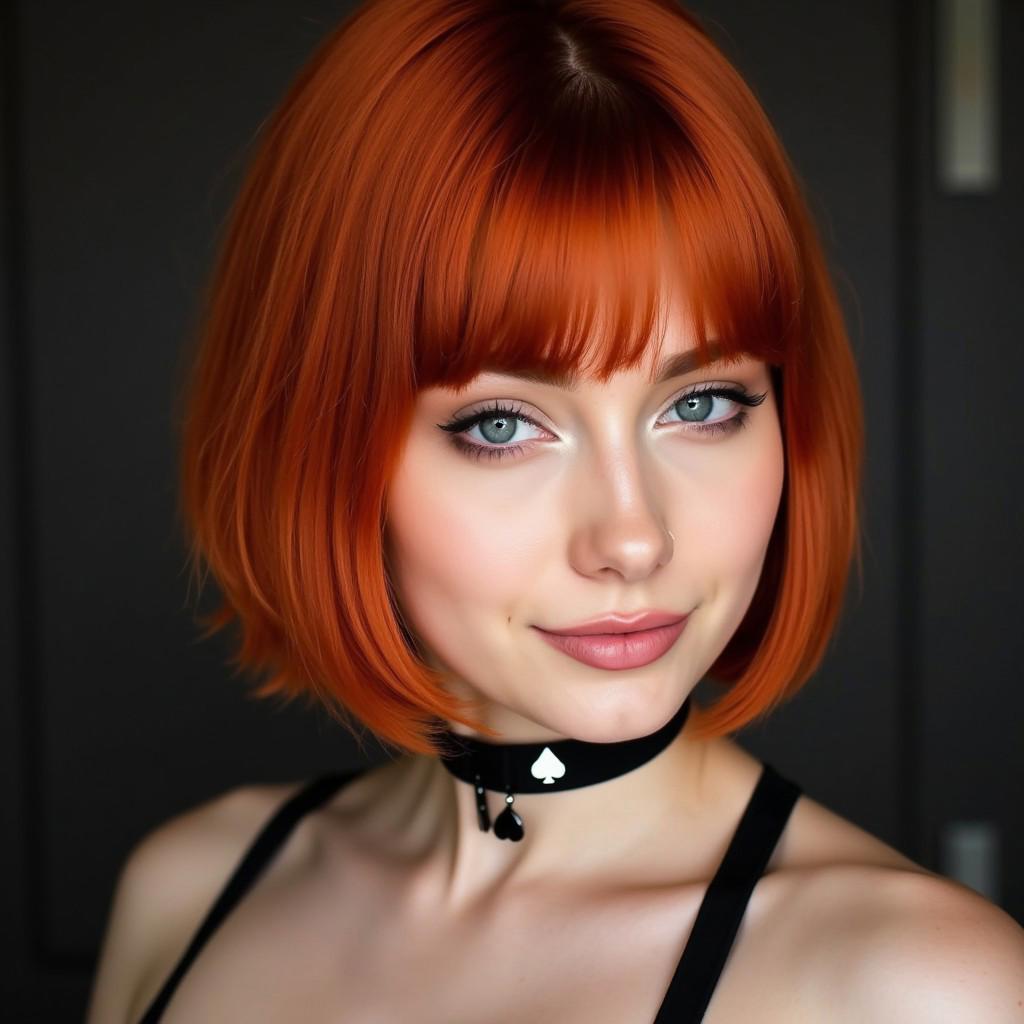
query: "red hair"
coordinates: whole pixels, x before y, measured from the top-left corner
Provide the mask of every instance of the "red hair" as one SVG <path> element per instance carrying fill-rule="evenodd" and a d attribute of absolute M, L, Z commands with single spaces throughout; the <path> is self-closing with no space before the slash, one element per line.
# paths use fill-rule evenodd
<path fill-rule="evenodd" d="M 226 227 L 182 394 L 181 505 L 195 578 L 205 562 L 222 592 L 206 636 L 237 620 L 241 638 L 232 664 L 265 675 L 257 696 L 309 697 L 350 728 L 360 721 L 385 742 L 418 753 L 437 753 L 436 732 L 449 718 L 491 735 L 418 656 L 389 581 L 384 546 L 386 496 L 420 388 L 442 383 L 458 387 L 485 369 L 501 368 L 578 375 L 585 364 L 598 380 L 643 360 L 662 306 L 661 273 L 686 284 L 690 328 L 706 361 L 711 330 L 725 359 L 750 354 L 771 366 L 785 446 L 785 486 L 759 585 L 745 618 L 707 675 L 725 691 L 712 705 L 693 708 L 697 737 L 736 731 L 795 692 L 820 664 L 839 613 L 852 556 L 857 553 L 863 422 L 856 367 L 820 243 L 791 166 L 757 99 L 694 17 L 668 0 L 369 0 L 324 40 L 267 122 Z"/>

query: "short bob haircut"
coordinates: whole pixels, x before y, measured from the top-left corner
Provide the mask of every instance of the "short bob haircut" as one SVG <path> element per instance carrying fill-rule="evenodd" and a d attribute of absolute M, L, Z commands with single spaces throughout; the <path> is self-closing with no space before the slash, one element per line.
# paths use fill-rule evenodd
<path fill-rule="evenodd" d="M 483 370 L 539 371 L 572 382 L 585 369 L 598 380 L 640 364 L 657 333 L 664 271 L 686 286 L 688 322 L 702 359 L 754 356 L 770 365 L 783 434 L 786 484 L 757 589 L 746 616 L 708 673 L 719 699 L 693 710 L 697 738 L 735 731 L 793 695 L 820 664 L 838 617 L 853 554 L 858 561 L 863 418 L 856 366 L 820 243 L 795 175 L 758 101 L 694 16 L 668 0 L 368 0 L 324 39 L 259 133 L 241 190 L 226 223 L 181 382 L 181 509 L 195 582 L 212 573 L 222 595 L 203 636 L 237 621 L 240 637 L 231 664 L 262 676 L 254 695 L 323 706 L 361 741 L 359 723 L 388 745 L 434 755 L 445 718 L 499 736 L 470 715 L 477 706 L 446 693 L 402 616 L 386 561 L 386 497 L 420 389 L 439 384 L 459 388 Z"/>

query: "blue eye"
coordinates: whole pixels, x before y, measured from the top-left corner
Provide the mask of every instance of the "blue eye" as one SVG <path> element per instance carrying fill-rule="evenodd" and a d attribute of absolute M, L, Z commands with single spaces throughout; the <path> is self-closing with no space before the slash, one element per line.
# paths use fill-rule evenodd
<path fill-rule="evenodd" d="M 734 405 L 753 407 L 761 404 L 767 396 L 767 392 L 752 397 L 743 390 L 730 387 L 712 386 L 691 389 L 671 403 L 670 409 L 678 413 L 681 422 L 693 424 L 700 433 L 712 433 L 731 432 L 740 428 L 745 424 L 747 413 L 739 408 L 733 416 L 710 419 L 716 405 L 721 402 Z"/>
<path fill-rule="evenodd" d="M 508 444 L 517 434 L 519 422 L 545 430 L 537 421 L 521 411 L 521 405 L 496 403 L 445 424 L 438 424 L 439 428 L 451 434 L 451 442 L 456 449 L 472 458 L 502 458 L 510 455 L 515 456 L 531 445 L 527 443 Z M 741 388 L 710 385 L 690 389 L 671 403 L 667 411 L 676 411 L 680 418 L 672 422 L 686 424 L 687 432 L 703 435 L 730 434 L 744 427 L 748 414 L 741 407 L 732 416 L 709 420 L 717 402 L 722 400 L 735 406 L 757 407 L 767 396 L 767 392 L 751 395 Z M 463 437 L 476 427 L 480 432 L 483 443 Z"/>
<path fill-rule="evenodd" d="M 439 428 L 452 434 L 451 441 L 454 447 L 461 452 L 472 457 L 502 458 L 510 454 L 514 455 L 529 445 L 521 443 L 510 445 L 506 444 L 517 433 L 517 423 L 528 423 L 540 429 L 545 429 L 531 417 L 521 411 L 521 405 L 509 406 L 496 402 L 491 406 L 445 424 L 438 424 Z M 480 429 L 485 444 L 467 440 L 461 436 L 476 428 Z"/>

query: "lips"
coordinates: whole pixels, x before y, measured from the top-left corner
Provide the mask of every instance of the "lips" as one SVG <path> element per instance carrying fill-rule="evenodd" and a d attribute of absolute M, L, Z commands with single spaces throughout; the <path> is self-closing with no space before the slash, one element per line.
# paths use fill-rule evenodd
<path fill-rule="evenodd" d="M 625 632 L 554 632 L 535 627 L 548 644 L 580 662 L 596 668 L 613 669 L 625 669 L 641 667 L 659 659 L 672 647 L 685 628 L 689 616 L 675 616 L 674 620 L 662 625 Z M 592 629 L 593 622 L 573 629 Z"/>
<path fill-rule="evenodd" d="M 676 623 L 686 617 L 675 612 L 659 610 L 649 610 L 638 613 L 629 614 L 617 612 L 573 626 L 561 628 L 546 628 L 545 632 L 565 636 L 574 636 L 620 634 L 652 629 Z"/>

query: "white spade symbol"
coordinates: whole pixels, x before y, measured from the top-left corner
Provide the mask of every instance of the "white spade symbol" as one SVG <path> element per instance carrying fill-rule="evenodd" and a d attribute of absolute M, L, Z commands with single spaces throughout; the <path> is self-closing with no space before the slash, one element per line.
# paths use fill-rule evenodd
<path fill-rule="evenodd" d="M 543 779 L 544 784 L 553 784 L 555 780 L 564 777 L 566 770 L 565 766 L 546 745 L 539 757 L 531 766 L 531 774 L 538 779 Z"/>

